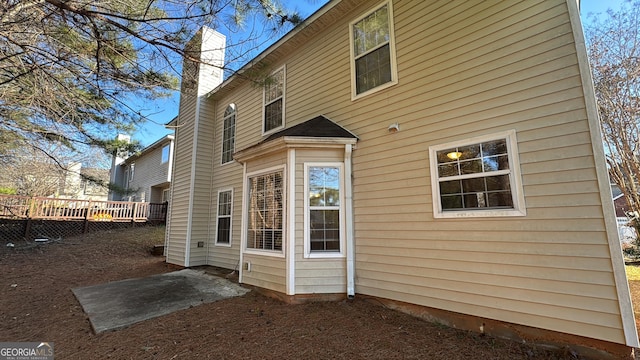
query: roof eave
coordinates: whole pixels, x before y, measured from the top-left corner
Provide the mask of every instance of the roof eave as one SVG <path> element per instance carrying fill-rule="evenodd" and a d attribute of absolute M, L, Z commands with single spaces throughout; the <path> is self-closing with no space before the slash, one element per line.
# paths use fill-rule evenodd
<path fill-rule="evenodd" d="M 263 60 L 281 46 L 306 28 L 312 23 L 339 4 L 343 0 L 335 0 L 330 1 L 286 34 L 281 38 L 239 69 L 232 75 L 208 93 L 206 95 L 207 98 L 218 92 L 243 75 L 247 71 Z"/>
<path fill-rule="evenodd" d="M 233 156 L 236 161 L 243 163 L 255 158 L 267 155 L 290 148 L 321 148 L 325 149 L 336 148 L 341 148 L 349 144 L 353 144 L 357 143 L 358 138 L 316 137 L 284 136 L 265 143 L 260 143 L 238 151 Z"/>

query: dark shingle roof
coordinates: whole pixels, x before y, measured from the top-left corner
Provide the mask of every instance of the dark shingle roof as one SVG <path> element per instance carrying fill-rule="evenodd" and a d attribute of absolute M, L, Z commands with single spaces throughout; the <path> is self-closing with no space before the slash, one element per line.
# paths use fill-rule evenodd
<path fill-rule="evenodd" d="M 324 116 L 320 115 L 312 119 L 297 125 L 284 129 L 269 136 L 260 143 L 268 142 L 275 139 L 283 137 L 314 137 L 337 138 L 348 138 L 357 139 L 357 136 Z"/>

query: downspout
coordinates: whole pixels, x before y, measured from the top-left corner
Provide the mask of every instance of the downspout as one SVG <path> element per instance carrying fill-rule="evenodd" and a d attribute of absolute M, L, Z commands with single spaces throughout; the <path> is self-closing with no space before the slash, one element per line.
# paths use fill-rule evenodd
<path fill-rule="evenodd" d="M 347 293 L 347 297 L 352 300 L 355 296 L 355 265 L 354 261 L 355 257 L 354 228 L 353 205 L 352 180 L 352 144 L 346 144 L 345 147 L 344 163 L 345 169 L 345 210 L 346 254 Z"/>

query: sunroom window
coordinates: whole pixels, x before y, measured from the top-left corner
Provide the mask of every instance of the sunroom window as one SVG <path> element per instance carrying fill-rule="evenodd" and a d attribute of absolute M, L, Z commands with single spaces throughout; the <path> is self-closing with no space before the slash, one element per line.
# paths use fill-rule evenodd
<path fill-rule="evenodd" d="M 307 254 L 341 254 L 342 225 L 341 176 L 341 164 L 306 164 L 306 203 Z"/>
<path fill-rule="evenodd" d="M 274 172 L 249 177 L 248 182 L 249 192 L 247 240 L 246 249 L 262 250 L 282 251 L 283 241 L 283 171 L 276 171 Z"/>
<path fill-rule="evenodd" d="M 433 196 L 435 217 L 482 216 L 511 216 L 524 215 L 524 198 L 522 192 L 515 136 L 515 132 L 511 131 L 506 133 L 436 146 L 430 148 L 431 162 L 431 170 L 434 188 Z"/>

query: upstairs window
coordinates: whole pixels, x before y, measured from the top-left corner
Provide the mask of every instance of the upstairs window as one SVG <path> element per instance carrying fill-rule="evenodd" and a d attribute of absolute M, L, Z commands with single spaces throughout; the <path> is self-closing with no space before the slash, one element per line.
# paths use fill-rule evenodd
<path fill-rule="evenodd" d="M 480 137 L 464 141 L 430 147 L 430 155 L 433 192 L 434 217 L 520 216 L 525 216 L 524 202 L 515 135 L 515 130 L 503 133 Z"/>
<path fill-rule="evenodd" d="M 170 149 L 170 145 L 165 145 L 162 149 L 161 163 L 163 164 L 168 162 L 169 160 Z"/>
<path fill-rule="evenodd" d="M 395 49 L 393 41 L 392 10 L 391 2 L 387 2 L 351 24 L 351 30 L 350 35 L 352 47 L 351 51 L 352 59 L 352 94 L 355 99 L 363 94 L 379 90 L 396 83 L 397 79 L 395 64 Z"/>
<path fill-rule="evenodd" d="M 233 161 L 233 157 L 235 137 L 235 127 L 236 109 L 235 104 L 230 104 L 227 108 L 224 114 L 223 121 L 223 128 L 222 151 L 222 164 L 224 164 Z"/>
<path fill-rule="evenodd" d="M 284 127 L 284 105 L 285 83 L 285 69 L 283 67 L 270 76 L 265 83 L 264 88 L 263 133 L 269 133 Z"/>

